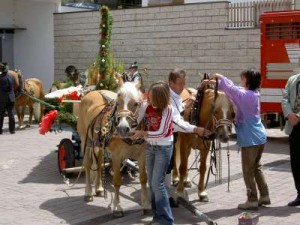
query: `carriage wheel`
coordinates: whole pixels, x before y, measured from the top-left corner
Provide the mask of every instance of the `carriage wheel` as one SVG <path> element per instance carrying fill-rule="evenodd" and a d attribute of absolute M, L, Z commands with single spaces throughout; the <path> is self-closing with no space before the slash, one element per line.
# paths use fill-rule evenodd
<path fill-rule="evenodd" d="M 66 138 L 64 139 L 62 139 L 59 145 L 58 150 L 58 164 L 59 172 L 62 173 L 63 169 L 67 168 L 71 168 L 75 166 L 75 154 L 73 144 L 71 140 Z M 68 178 L 72 177 L 73 174 L 71 173 L 66 173 L 65 177 L 66 176 Z"/>

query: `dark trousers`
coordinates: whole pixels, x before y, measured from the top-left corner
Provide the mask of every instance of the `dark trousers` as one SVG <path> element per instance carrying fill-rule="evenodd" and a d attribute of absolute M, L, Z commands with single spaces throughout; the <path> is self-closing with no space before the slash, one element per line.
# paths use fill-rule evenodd
<path fill-rule="evenodd" d="M 173 146 L 173 150 L 172 155 L 168 169 L 166 174 L 170 174 L 175 164 L 174 159 L 175 161 L 175 148 L 177 139 L 178 133 L 173 133 L 173 139 L 174 137 Z"/>
<path fill-rule="evenodd" d="M 293 176 L 296 188 L 298 194 L 298 198 L 300 198 L 300 154 L 300 123 L 297 124 L 297 125 L 293 127 L 293 130 L 289 137 L 290 154 L 291 166 Z"/>
<path fill-rule="evenodd" d="M 10 132 L 14 132 L 15 130 L 15 126 L 14 109 L 14 102 L 0 102 L 0 132 L 2 133 L 3 124 L 4 120 L 5 111 L 7 111 L 9 119 L 9 130 Z"/>
<path fill-rule="evenodd" d="M 241 149 L 242 167 L 244 180 L 247 190 L 248 201 L 258 201 L 257 188 L 258 188 L 261 197 L 265 197 L 269 196 L 269 193 L 267 184 L 262 170 L 261 157 L 264 149 L 264 145 L 255 145 L 257 146 L 243 147 Z"/>

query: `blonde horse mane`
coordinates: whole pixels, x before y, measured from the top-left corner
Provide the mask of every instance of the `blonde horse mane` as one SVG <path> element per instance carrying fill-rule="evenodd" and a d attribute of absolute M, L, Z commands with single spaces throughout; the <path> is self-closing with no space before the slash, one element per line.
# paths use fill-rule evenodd
<path fill-rule="evenodd" d="M 139 90 L 136 85 L 138 84 L 131 82 L 125 82 L 120 88 L 118 92 L 118 95 L 123 96 L 129 96 L 129 98 L 134 99 L 136 101 L 140 100 L 142 96 L 142 94 Z"/>

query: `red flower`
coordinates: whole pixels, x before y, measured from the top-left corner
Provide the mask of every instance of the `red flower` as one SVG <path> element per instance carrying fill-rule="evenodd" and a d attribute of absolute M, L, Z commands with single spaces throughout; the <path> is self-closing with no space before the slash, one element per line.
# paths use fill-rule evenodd
<path fill-rule="evenodd" d="M 40 126 L 39 133 L 43 135 L 49 131 L 52 125 L 56 119 L 58 114 L 57 110 L 51 110 L 49 113 L 44 116 L 43 115 L 42 122 L 41 121 Z"/>
<path fill-rule="evenodd" d="M 101 73 L 100 76 L 101 79 L 104 79 L 105 78 L 105 74 L 103 73 Z"/>
<path fill-rule="evenodd" d="M 66 96 L 70 97 L 71 100 L 80 100 L 80 96 L 78 96 L 78 92 L 76 91 L 74 91 Z"/>
<path fill-rule="evenodd" d="M 73 91 L 73 92 L 66 94 L 65 94 L 58 98 L 58 102 L 62 104 L 63 104 L 62 101 L 64 99 L 79 100 L 80 100 L 80 96 L 79 96 L 77 91 Z"/>
<path fill-rule="evenodd" d="M 63 98 L 64 100 L 65 95 L 61 95 L 63 96 L 58 97 L 58 103 L 62 103 Z"/>

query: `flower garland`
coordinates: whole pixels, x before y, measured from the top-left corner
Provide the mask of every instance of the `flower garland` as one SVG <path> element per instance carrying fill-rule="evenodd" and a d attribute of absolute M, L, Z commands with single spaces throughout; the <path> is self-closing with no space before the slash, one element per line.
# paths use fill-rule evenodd
<path fill-rule="evenodd" d="M 80 95 L 76 90 L 72 92 L 64 95 L 58 98 L 53 99 L 52 102 L 53 103 L 57 106 L 58 110 L 52 110 L 48 112 L 45 116 L 43 116 L 40 126 L 39 133 L 43 135 L 49 131 L 53 123 L 56 121 L 60 124 L 67 124 L 73 127 L 76 127 L 77 123 L 77 118 L 73 114 L 73 103 L 66 102 L 62 102 L 64 99 L 69 100 L 79 100 L 81 99 Z"/>
<path fill-rule="evenodd" d="M 98 59 L 99 69 L 99 82 L 97 85 L 97 89 L 104 89 L 109 90 L 110 88 L 110 72 L 111 74 L 110 68 L 112 68 L 112 64 L 110 54 L 110 43 L 112 26 L 113 20 L 112 15 L 109 10 L 107 6 L 102 6 L 100 10 L 101 14 L 100 32 L 99 49 Z"/>

